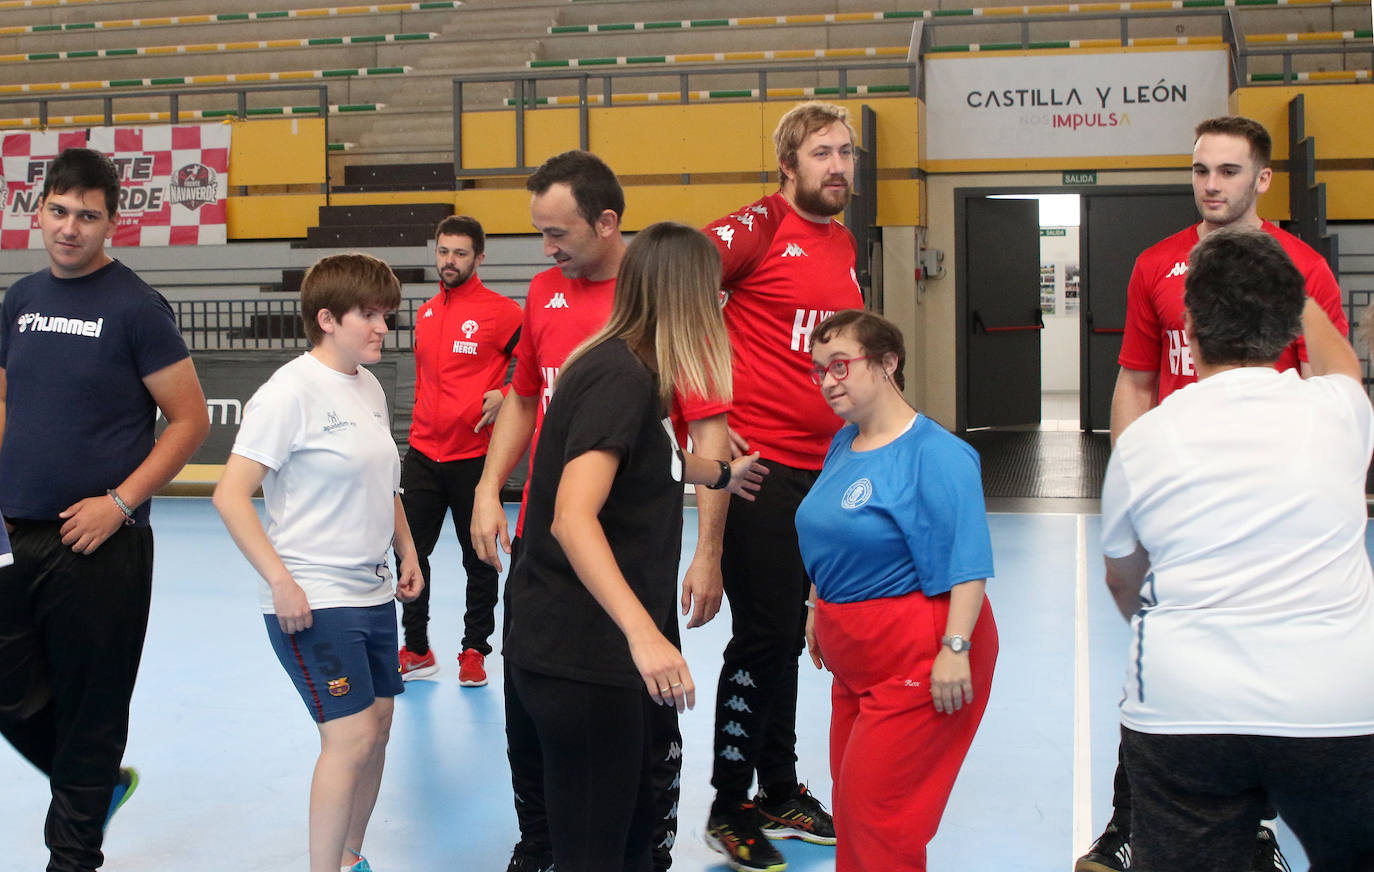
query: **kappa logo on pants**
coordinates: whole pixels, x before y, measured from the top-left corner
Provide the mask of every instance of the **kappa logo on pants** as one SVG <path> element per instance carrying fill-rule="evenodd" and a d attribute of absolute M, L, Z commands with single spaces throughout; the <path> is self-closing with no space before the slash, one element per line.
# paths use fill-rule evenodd
<path fill-rule="evenodd" d="M 738 722 L 731 720 L 722 727 L 722 732 L 733 736 L 737 738 L 741 738 L 748 737 L 748 733 Z"/>
<path fill-rule="evenodd" d="M 742 687 L 757 687 L 749 673 L 743 669 L 739 669 L 729 680 L 734 683 Z"/>
<path fill-rule="evenodd" d="M 733 695 L 729 700 L 724 703 L 724 706 L 738 712 L 748 712 L 752 714 L 752 710 L 744 700 L 737 695 Z"/>
<path fill-rule="evenodd" d="M 738 748 L 732 745 L 727 745 L 721 751 L 719 756 L 724 759 L 734 762 L 743 762 L 745 758 Z"/>

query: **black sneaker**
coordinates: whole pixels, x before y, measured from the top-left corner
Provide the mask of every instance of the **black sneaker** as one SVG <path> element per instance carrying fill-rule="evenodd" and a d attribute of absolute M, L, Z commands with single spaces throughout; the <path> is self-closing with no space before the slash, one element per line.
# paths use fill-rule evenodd
<path fill-rule="evenodd" d="M 1073 872 L 1128 872 L 1131 868 L 1131 849 L 1128 831 L 1123 830 L 1114 822 L 1110 822 L 1086 854 L 1077 859 Z"/>
<path fill-rule="evenodd" d="M 725 856 L 727 865 L 738 872 L 781 872 L 787 868 L 787 862 L 764 836 L 760 829 L 760 818 L 753 803 L 742 803 L 734 813 L 713 814 L 708 817 L 705 840 L 710 847 Z"/>
<path fill-rule="evenodd" d="M 813 844 L 834 845 L 836 840 L 833 818 L 824 807 L 804 785 L 799 784 L 793 794 L 779 802 L 773 803 L 761 790 L 755 798 L 754 803 L 763 819 L 761 828 L 765 836 L 771 839 L 796 838 Z"/>
<path fill-rule="evenodd" d="M 516 844 L 506 872 L 556 872 L 551 854 L 541 854 L 531 850 L 522 842 Z"/>
<path fill-rule="evenodd" d="M 1266 826 L 1261 825 L 1258 832 L 1255 852 L 1251 868 L 1255 872 L 1291 872 L 1291 868 L 1280 850 L 1275 834 Z"/>

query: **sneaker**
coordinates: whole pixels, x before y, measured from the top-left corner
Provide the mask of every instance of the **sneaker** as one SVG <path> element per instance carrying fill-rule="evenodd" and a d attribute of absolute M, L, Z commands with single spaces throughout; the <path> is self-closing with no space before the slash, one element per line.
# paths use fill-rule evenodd
<path fill-rule="evenodd" d="M 458 659 L 460 668 L 459 677 L 459 685 L 467 687 L 473 687 L 484 686 L 489 682 L 484 667 L 484 655 L 477 650 L 469 648 L 462 651 Z"/>
<path fill-rule="evenodd" d="M 349 866 L 341 867 L 340 872 L 373 872 L 367 860 L 359 853 L 351 849 L 345 848 L 357 858 L 356 862 Z"/>
<path fill-rule="evenodd" d="M 761 790 L 753 800 L 763 820 L 761 829 L 764 835 L 771 839 L 797 838 L 812 844 L 834 845 L 836 841 L 833 819 L 818 799 L 803 785 L 799 784 L 793 794 L 779 803 L 771 803 Z"/>
<path fill-rule="evenodd" d="M 1074 867 L 1074 872 L 1128 872 L 1131 868 L 1131 849 L 1128 831 L 1122 830 L 1114 821 L 1109 823 L 1102 833 L 1086 853 L 1077 860 Z"/>
<path fill-rule="evenodd" d="M 423 655 L 418 655 L 410 651 L 405 647 L 401 647 L 399 654 L 399 670 L 404 681 L 432 676 L 439 671 L 432 648 Z"/>
<path fill-rule="evenodd" d="M 1281 852 L 1275 835 L 1269 827 L 1261 825 L 1258 832 L 1255 852 L 1251 868 L 1255 872 L 1291 872 L 1291 868 Z"/>
<path fill-rule="evenodd" d="M 542 855 L 529 851 L 523 843 L 517 843 L 508 866 L 507 872 L 554 872 L 554 864 L 551 855 Z"/>
<path fill-rule="evenodd" d="M 765 837 L 759 826 L 761 820 L 754 803 L 742 803 L 736 812 L 724 814 L 712 814 L 708 819 L 704 840 L 711 848 L 725 856 L 727 865 L 738 872 L 781 872 L 787 868 L 787 862 Z"/>
<path fill-rule="evenodd" d="M 118 777 L 102 829 L 106 829 L 116 812 L 120 810 L 133 794 L 137 788 L 140 780 L 137 770 L 130 767 L 124 767 L 119 770 Z"/>

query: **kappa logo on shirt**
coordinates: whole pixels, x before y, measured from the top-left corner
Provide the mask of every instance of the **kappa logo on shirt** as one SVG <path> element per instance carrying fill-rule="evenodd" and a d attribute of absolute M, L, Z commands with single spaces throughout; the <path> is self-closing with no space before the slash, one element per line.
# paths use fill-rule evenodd
<path fill-rule="evenodd" d="M 426 308 L 421 318 L 430 318 L 433 314 L 433 308 Z"/>
<path fill-rule="evenodd" d="M 713 228 L 713 232 L 725 243 L 727 249 L 731 249 L 735 231 L 733 227 L 722 225 Z"/>
<path fill-rule="evenodd" d="M 548 309 L 563 309 L 570 308 L 563 292 L 556 292 L 550 300 L 543 308 Z"/>
<path fill-rule="evenodd" d="M 807 254 L 798 243 L 788 243 L 785 249 L 780 256 L 784 258 L 793 257 L 807 257 Z"/>
<path fill-rule="evenodd" d="M 1184 261 L 1177 262 L 1166 276 L 1168 278 L 1176 277 L 1185 275 L 1188 270 L 1188 263 Z"/>
<path fill-rule="evenodd" d="M 755 220 L 755 215 L 746 211 L 732 216 L 732 218 L 747 229 L 752 230 Z"/>

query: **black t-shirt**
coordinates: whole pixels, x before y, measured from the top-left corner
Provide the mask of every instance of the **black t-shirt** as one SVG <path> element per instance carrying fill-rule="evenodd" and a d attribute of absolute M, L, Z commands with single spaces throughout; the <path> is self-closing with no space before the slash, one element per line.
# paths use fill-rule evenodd
<path fill-rule="evenodd" d="M 565 464 L 590 450 L 610 451 L 621 459 L 599 519 L 619 567 L 631 588 L 665 635 L 676 618 L 674 602 L 681 543 L 683 488 L 678 451 L 664 420 L 655 378 L 620 339 L 601 343 L 562 372 L 548 408 L 533 463 L 520 556 L 507 585 L 511 622 L 502 653 L 511 663 L 527 670 L 591 683 L 634 688 L 642 685 L 623 634 L 578 578 L 550 530 L 558 487 Z"/>

